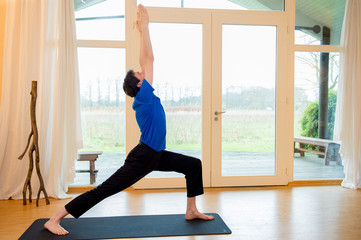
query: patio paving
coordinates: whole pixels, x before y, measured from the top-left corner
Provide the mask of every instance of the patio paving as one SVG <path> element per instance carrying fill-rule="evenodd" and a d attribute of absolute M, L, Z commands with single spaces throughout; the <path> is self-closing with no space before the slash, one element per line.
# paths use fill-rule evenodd
<path fill-rule="evenodd" d="M 222 159 L 227 159 L 227 161 L 224 160 L 222 166 L 222 175 L 227 176 L 238 176 L 261 175 L 266 175 L 273 174 L 275 170 L 273 153 L 236 152 L 225 152 Z M 344 179 L 343 166 L 332 162 L 328 166 L 324 164 L 323 158 L 318 158 L 317 154 L 305 153 L 305 157 L 299 157 L 297 153 L 294 158 L 294 180 L 310 180 L 333 179 Z M 98 185 L 108 178 L 110 176 L 120 167 L 124 164 L 125 157 L 125 153 L 103 153 L 94 164 L 99 171 L 97 175 L 96 181 L 93 185 Z M 90 185 L 89 178 L 89 173 L 77 173 L 74 183 L 70 186 L 83 186 Z M 183 177 L 183 175 L 181 174 L 170 172 L 153 172 L 146 177 Z M 182 150 L 175 150 L 178 152 L 200 158 L 200 151 Z M 89 169 L 89 162 L 76 162 L 76 169 Z"/>

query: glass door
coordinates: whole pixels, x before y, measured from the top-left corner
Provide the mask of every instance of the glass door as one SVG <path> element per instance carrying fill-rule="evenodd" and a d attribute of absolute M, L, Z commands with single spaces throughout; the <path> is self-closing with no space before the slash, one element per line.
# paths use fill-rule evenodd
<path fill-rule="evenodd" d="M 285 45 L 287 36 L 285 16 L 281 14 L 245 13 L 240 14 L 218 13 L 212 14 L 212 147 L 211 160 L 212 164 L 211 179 L 212 186 L 287 185 L 287 149 L 289 145 L 287 141 L 287 124 L 285 117 L 287 99 L 282 88 L 286 88 L 285 76 L 287 76 L 285 67 L 286 49 Z"/>

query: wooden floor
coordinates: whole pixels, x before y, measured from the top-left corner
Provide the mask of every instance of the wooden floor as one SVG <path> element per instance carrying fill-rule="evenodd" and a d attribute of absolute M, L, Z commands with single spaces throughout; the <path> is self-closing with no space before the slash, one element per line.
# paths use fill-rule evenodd
<path fill-rule="evenodd" d="M 352 240 L 361 239 L 361 191 L 346 189 L 339 186 L 302 186 L 288 187 L 254 187 L 232 188 L 220 188 L 206 189 L 204 195 L 198 198 L 198 208 L 205 212 L 214 212 L 220 215 L 233 232 L 231 235 L 193 236 L 186 237 L 138 238 L 136 239 L 156 239 L 163 240 L 167 239 L 182 240 L 216 240 L 220 239 L 249 240 L 289 240 L 324 240 Z M 175 214 L 184 213 L 185 207 L 185 190 L 127 190 L 105 200 L 86 213 L 83 217 L 131 215 L 167 214 Z M 44 199 L 41 202 L 41 206 L 37 208 L 34 202 L 29 205 L 23 206 L 21 200 L 0 201 L 0 239 L 9 240 L 18 239 L 31 223 L 38 218 L 48 218 L 71 199 L 59 200 L 51 199 L 51 205 L 45 205 Z"/>

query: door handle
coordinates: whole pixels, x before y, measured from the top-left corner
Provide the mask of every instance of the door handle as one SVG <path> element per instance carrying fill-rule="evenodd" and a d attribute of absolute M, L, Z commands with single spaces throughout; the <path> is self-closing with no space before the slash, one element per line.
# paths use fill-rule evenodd
<path fill-rule="evenodd" d="M 216 112 L 213 114 L 217 115 L 215 116 L 220 115 L 226 112 L 221 112 L 215 111 Z"/>

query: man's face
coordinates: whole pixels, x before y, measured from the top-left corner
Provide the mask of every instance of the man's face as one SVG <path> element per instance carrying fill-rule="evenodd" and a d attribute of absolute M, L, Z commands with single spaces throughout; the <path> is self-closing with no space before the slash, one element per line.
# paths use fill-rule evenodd
<path fill-rule="evenodd" d="M 138 72 L 134 72 L 134 76 L 141 81 L 137 84 L 137 87 L 141 88 L 140 87 L 144 78 L 144 73 Z"/>

